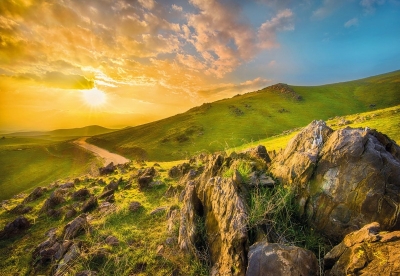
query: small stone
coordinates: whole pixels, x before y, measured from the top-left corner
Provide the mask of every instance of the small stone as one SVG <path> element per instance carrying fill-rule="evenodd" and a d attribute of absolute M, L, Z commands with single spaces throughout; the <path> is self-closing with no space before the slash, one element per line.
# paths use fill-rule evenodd
<path fill-rule="evenodd" d="M 109 235 L 111 236 L 109 236 L 105 239 L 105 243 L 112 246 L 116 246 L 119 245 L 119 241 L 116 237 Z"/>
<path fill-rule="evenodd" d="M 136 201 L 132 202 L 131 202 L 129 206 L 129 210 L 133 212 L 135 212 L 139 210 L 142 206 L 143 205 L 139 202 Z"/>
<path fill-rule="evenodd" d="M 159 207 L 151 211 L 150 215 L 154 215 L 162 213 L 166 211 L 167 209 L 167 207 Z"/>
<path fill-rule="evenodd" d="M 69 209 L 68 209 L 65 215 L 65 219 L 70 219 L 74 217 L 77 213 L 77 211 L 73 208 Z"/>
<path fill-rule="evenodd" d="M 162 255 L 162 254 L 164 251 L 164 246 L 163 245 L 159 245 L 157 248 L 156 253 L 158 255 Z"/>

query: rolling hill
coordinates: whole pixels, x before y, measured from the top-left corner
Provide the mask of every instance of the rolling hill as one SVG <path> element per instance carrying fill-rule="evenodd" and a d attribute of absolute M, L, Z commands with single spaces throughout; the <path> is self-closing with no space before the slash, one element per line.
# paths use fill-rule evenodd
<path fill-rule="evenodd" d="M 295 86 L 283 84 L 277 84 L 260 90 L 211 103 L 207 103 L 191 109 L 184 113 L 154 122 L 106 134 L 90 137 L 89 142 L 132 159 L 138 159 L 164 161 L 181 159 L 200 152 L 212 152 L 230 148 L 276 135 L 290 129 L 306 125 L 312 120 L 317 119 L 326 120 L 333 117 L 359 113 L 394 106 L 400 104 L 400 70 L 393 72 L 353 81 L 319 86 Z"/>
<path fill-rule="evenodd" d="M 111 129 L 105 128 L 97 125 L 88 126 L 79 128 L 65 129 L 60 129 L 49 131 L 39 131 L 21 132 L 17 132 L 8 134 L 4 134 L 5 137 L 39 137 L 37 136 L 46 137 L 54 137 L 52 138 L 61 137 L 72 137 L 91 136 L 103 134 L 108 133 L 115 131 L 115 129 Z"/>

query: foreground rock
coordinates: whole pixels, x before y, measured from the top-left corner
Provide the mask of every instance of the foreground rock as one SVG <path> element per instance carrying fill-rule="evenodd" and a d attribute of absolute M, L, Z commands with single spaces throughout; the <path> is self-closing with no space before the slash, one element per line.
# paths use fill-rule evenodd
<path fill-rule="evenodd" d="M 1 232 L 0 230 L 0 240 L 10 238 L 18 235 L 22 233 L 31 227 L 31 226 L 30 222 L 25 218 L 26 217 L 20 216 L 13 221 L 7 224 Z"/>
<path fill-rule="evenodd" d="M 144 189 L 148 187 L 149 187 L 150 183 L 153 182 L 153 179 L 156 174 L 156 171 L 153 166 L 149 168 L 144 169 L 146 170 L 140 171 L 139 172 L 138 177 L 138 181 L 139 189 L 143 190 Z"/>
<path fill-rule="evenodd" d="M 23 203 L 27 203 L 35 200 L 41 197 L 47 190 L 46 188 L 38 187 L 34 189 L 31 194 L 30 194 L 24 199 Z"/>
<path fill-rule="evenodd" d="M 375 222 L 365 226 L 360 230 L 348 234 L 341 243 L 332 249 L 324 258 L 324 262 L 327 276 L 334 275 L 398 275 L 400 268 L 400 231 L 388 232 L 380 232 L 380 225 Z"/>
<path fill-rule="evenodd" d="M 116 169 L 117 168 L 112 161 L 111 164 L 110 162 L 107 166 L 100 168 L 99 167 L 99 171 L 100 175 L 107 175 L 113 173 Z"/>
<path fill-rule="evenodd" d="M 273 160 L 270 170 L 277 178 L 295 188 L 298 193 L 299 212 L 307 216 L 312 225 L 329 237 L 339 241 L 349 232 L 359 229 L 364 225 L 375 221 L 379 222 L 383 230 L 391 230 L 400 229 L 399 213 L 400 169 L 400 147 L 386 136 L 374 130 L 345 128 L 334 132 L 321 121 L 314 121 L 290 141 L 286 149 Z"/>
<path fill-rule="evenodd" d="M 45 201 L 40 211 L 40 213 L 44 213 L 55 208 L 57 206 L 66 201 L 65 200 L 64 196 L 68 192 L 67 190 L 62 188 L 59 188 L 57 189 L 51 193 L 50 197 Z"/>
<path fill-rule="evenodd" d="M 76 237 L 81 233 L 89 230 L 89 222 L 88 224 L 86 217 L 88 217 L 84 214 L 82 214 L 76 218 L 65 226 L 63 232 L 62 236 L 64 240 L 67 240 L 72 239 Z"/>
<path fill-rule="evenodd" d="M 247 261 L 248 240 L 246 224 L 247 220 L 247 205 L 236 182 L 232 179 L 217 177 L 215 176 L 221 168 L 225 158 L 220 155 L 210 156 L 203 174 L 188 183 L 185 190 L 184 204 L 181 211 L 181 220 L 178 243 L 182 250 L 188 250 L 196 254 L 202 251 L 203 255 L 209 253 L 212 265 L 211 275 L 243 275 L 246 269 Z"/>
<path fill-rule="evenodd" d="M 294 246 L 286 246 L 281 244 L 264 242 L 258 242 L 250 247 L 249 254 L 249 261 L 246 275 L 251 276 L 274 275 L 281 276 L 300 275 L 318 275 L 318 262 L 314 254 L 308 250 Z"/>

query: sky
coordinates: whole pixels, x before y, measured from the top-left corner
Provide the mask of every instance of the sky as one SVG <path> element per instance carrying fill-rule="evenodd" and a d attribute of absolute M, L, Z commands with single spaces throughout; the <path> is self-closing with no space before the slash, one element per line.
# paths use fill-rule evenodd
<path fill-rule="evenodd" d="M 138 125 L 180 113 L 201 104 L 260 89 L 279 82 L 295 85 L 317 85 L 357 79 L 400 69 L 400 0 L 188 0 L 0 0 L 0 131 L 46 130 L 79 127 L 95 124 L 115 128 Z"/>

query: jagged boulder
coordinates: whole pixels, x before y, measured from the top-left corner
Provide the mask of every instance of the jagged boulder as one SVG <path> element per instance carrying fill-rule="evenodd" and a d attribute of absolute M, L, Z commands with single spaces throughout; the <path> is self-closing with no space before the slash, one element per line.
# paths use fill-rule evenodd
<path fill-rule="evenodd" d="M 202 175 L 195 179 L 188 182 L 185 189 L 184 202 L 181 212 L 181 221 L 178 241 L 179 247 L 183 250 L 189 250 L 196 254 L 203 248 L 207 248 L 210 255 L 212 266 L 211 275 L 244 275 L 246 268 L 246 262 L 248 246 L 247 227 L 246 228 L 248 210 L 244 197 L 237 183 L 231 178 L 223 178 L 215 176 L 221 169 L 222 164 L 224 164 L 224 157 L 220 155 L 214 155 L 208 161 L 205 169 Z M 202 232 L 204 227 L 206 233 Z"/>
<path fill-rule="evenodd" d="M 348 234 L 341 243 L 333 248 L 324 258 L 324 264 L 326 271 L 325 276 L 336 275 L 347 275 L 351 276 L 360 275 L 398 275 L 400 268 L 400 238 L 400 231 L 388 232 L 381 232 L 379 223 L 374 222 L 365 226 L 360 230 Z"/>
<path fill-rule="evenodd" d="M 81 209 L 83 213 L 88 212 L 94 209 L 98 206 L 98 202 L 97 197 L 92 195 L 91 197 L 86 200 L 83 204 Z"/>
<path fill-rule="evenodd" d="M 138 181 L 139 189 L 144 189 L 148 187 L 149 187 L 150 183 L 153 182 L 153 179 L 156 174 L 156 171 L 153 166 L 149 168 L 144 169 L 146 170 L 140 171 L 139 170 L 138 177 Z"/>
<path fill-rule="evenodd" d="M 46 188 L 38 187 L 37 187 L 24 199 L 23 204 L 28 203 L 37 199 L 41 197 L 47 190 Z"/>
<path fill-rule="evenodd" d="M 66 225 L 64 228 L 62 236 L 64 240 L 67 240 L 72 239 L 76 237 L 82 232 L 89 229 L 90 226 L 86 218 L 86 214 L 81 214 L 81 215 L 77 217 Z"/>
<path fill-rule="evenodd" d="M 25 206 L 24 204 L 20 204 L 18 205 L 11 210 L 10 211 L 11 213 L 21 215 L 28 213 L 34 208 L 30 206 Z"/>
<path fill-rule="evenodd" d="M 173 166 L 168 172 L 168 176 L 171 178 L 176 178 L 181 177 L 186 174 L 187 174 L 191 167 L 189 163 L 183 163 L 176 166 Z"/>
<path fill-rule="evenodd" d="M 90 194 L 90 193 L 88 189 L 87 188 L 83 188 L 77 191 L 72 194 L 72 198 L 75 200 L 84 200 L 91 195 Z"/>
<path fill-rule="evenodd" d="M 25 218 L 26 217 L 20 216 L 13 221 L 7 224 L 1 232 L 0 230 L 0 240 L 10 238 L 18 235 L 30 228 L 31 226 L 30 222 Z"/>
<path fill-rule="evenodd" d="M 286 149 L 273 160 L 270 171 L 278 178 L 285 183 L 294 187 L 298 194 L 299 212 L 307 216 L 311 224 L 330 238 L 339 241 L 349 232 L 359 229 L 364 225 L 377 220 L 383 229 L 388 230 L 400 229 L 399 213 L 400 193 L 400 147 L 385 135 L 373 130 L 344 128 L 333 132 L 322 121 L 314 121 L 290 141 Z"/>
<path fill-rule="evenodd" d="M 319 152 L 333 130 L 326 126 L 325 122 L 321 121 L 313 121 L 290 141 L 284 151 L 277 155 L 277 156 L 272 162 L 270 169 L 274 176 L 287 184 L 304 186 L 309 182 L 317 164 Z"/>
<path fill-rule="evenodd" d="M 51 193 L 50 197 L 45 201 L 40 211 L 40 213 L 47 212 L 52 209 L 53 209 L 60 204 L 64 202 L 65 202 L 65 195 L 68 191 L 67 190 L 62 188 L 59 188 L 57 189 Z"/>
<path fill-rule="evenodd" d="M 287 246 L 282 244 L 263 242 L 259 242 L 250 246 L 248 265 L 246 275 L 251 276 L 274 275 L 290 276 L 291 275 L 302 275 L 306 276 L 319 275 L 318 262 L 314 253 L 308 250 L 294 246 Z"/>
<path fill-rule="evenodd" d="M 256 146 L 258 147 L 253 148 L 246 152 L 248 154 L 252 157 L 254 158 L 258 158 L 264 160 L 266 163 L 270 163 L 271 161 L 270 157 L 265 147 L 266 146 L 260 145 Z"/>
<path fill-rule="evenodd" d="M 116 167 L 112 161 L 111 164 L 110 162 L 107 166 L 100 168 L 99 169 L 99 174 L 101 175 L 105 175 L 110 174 L 114 172 L 116 170 L 117 166 Z"/>

